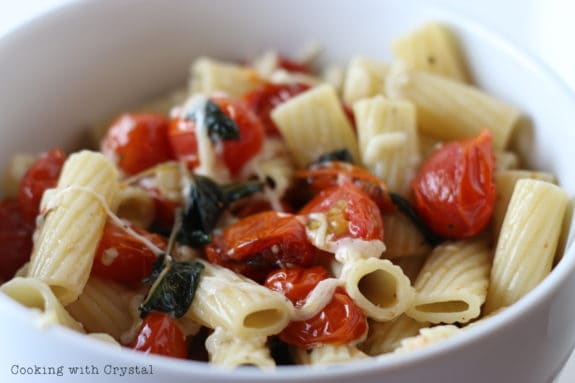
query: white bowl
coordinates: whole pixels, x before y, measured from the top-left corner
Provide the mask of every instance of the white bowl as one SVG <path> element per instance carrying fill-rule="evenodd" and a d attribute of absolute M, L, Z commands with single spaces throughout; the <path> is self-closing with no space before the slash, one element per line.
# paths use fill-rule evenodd
<path fill-rule="evenodd" d="M 438 19 L 450 23 L 460 38 L 477 83 L 489 92 L 518 106 L 531 118 L 536 128 L 530 160 L 538 168 L 554 172 L 571 195 L 575 190 L 575 179 L 571 171 L 575 158 L 574 142 L 575 98 L 543 66 L 519 52 L 496 36 L 457 14 L 433 8 L 424 1 L 327 1 L 204 0 L 188 1 L 124 0 L 72 3 L 37 19 L 0 40 L 0 164 L 4 164 L 15 152 L 44 150 L 56 146 L 72 146 L 83 136 L 82 127 L 97 119 L 123 110 L 186 81 L 189 63 L 198 55 L 208 55 L 218 58 L 246 58 L 268 47 L 291 53 L 310 40 L 320 42 L 325 48 L 327 61 L 343 62 L 358 53 L 376 58 L 390 58 L 390 42 L 393 37 L 427 20 Z M 280 368 L 271 373 L 248 369 L 230 372 L 199 363 L 175 360 L 112 348 L 62 328 L 37 329 L 31 313 L 0 295 L 0 375 L 3 381 L 15 380 L 14 367 L 63 366 L 63 374 L 69 378 L 68 367 L 88 364 L 98 367 L 100 376 L 82 376 L 82 381 L 100 381 L 114 371 L 111 367 L 152 366 L 153 376 L 124 376 L 123 382 L 169 381 L 174 382 L 348 382 L 352 379 L 363 383 L 376 382 L 550 382 L 563 366 L 575 342 L 575 249 L 571 245 L 560 263 L 538 287 L 506 311 L 452 339 L 413 353 L 389 356 L 328 369 Z M 63 381 L 59 377 L 33 375 L 39 381 Z"/>

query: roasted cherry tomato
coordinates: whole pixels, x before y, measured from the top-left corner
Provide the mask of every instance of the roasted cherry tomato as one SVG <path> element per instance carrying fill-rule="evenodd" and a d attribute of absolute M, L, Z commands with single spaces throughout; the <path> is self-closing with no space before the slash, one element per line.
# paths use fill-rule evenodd
<path fill-rule="evenodd" d="M 222 96 L 210 98 L 221 110 L 237 124 L 239 130 L 240 140 L 222 140 L 221 159 L 233 175 L 237 174 L 248 161 L 259 152 L 264 140 L 264 128 L 256 115 L 241 101 Z M 199 165 L 198 148 L 195 126 L 195 122 L 187 119 L 176 118 L 171 120 L 169 131 L 169 140 L 174 153 L 179 160 L 186 162 L 189 168 L 193 169 Z"/>
<path fill-rule="evenodd" d="M 119 282 L 139 282 L 150 274 L 154 263 L 156 259 L 154 252 L 139 240 L 111 221 L 107 221 L 95 255 L 92 271 L 94 275 Z M 162 249 L 166 248 L 167 242 L 163 237 L 148 232 L 135 226 L 131 226 L 132 230 L 149 240 L 155 245 Z"/>
<path fill-rule="evenodd" d="M 473 236 L 482 230 L 487 224 L 491 216 L 495 200 L 495 187 L 493 179 L 494 163 L 494 156 L 492 150 L 492 137 L 488 130 L 484 130 L 480 135 L 474 138 L 458 142 L 448 143 L 437 150 L 421 167 L 413 183 L 416 210 L 434 232 L 447 238 L 463 238 Z"/>
<path fill-rule="evenodd" d="M 166 117 L 156 114 L 124 114 L 113 122 L 102 142 L 102 150 L 105 155 L 115 160 L 119 168 L 127 175 L 133 175 L 160 163 L 174 159 L 167 136 L 169 121 Z"/>
<path fill-rule="evenodd" d="M 16 199 L 6 199 L 0 202 L 0 282 L 10 279 L 18 269 L 26 263 L 30 258 L 32 247 L 32 237 L 34 226 L 29 220 L 25 218 L 20 205 Z"/>
<path fill-rule="evenodd" d="M 308 74 L 312 73 L 311 68 L 306 64 L 287 57 L 282 55 L 278 55 L 277 60 L 277 65 L 281 68 L 287 71 L 292 72 L 297 72 L 301 73 Z"/>
<path fill-rule="evenodd" d="M 279 267 L 287 267 L 293 265 L 309 266 L 314 261 L 314 255 L 319 252 L 308 242 L 305 227 L 295 215 L 271 211 L 267 211 L 246 217 L 226 228 L 221 236 L 215 237 L 212 243 L 206 247 L 206 253 L 210 262 L 222 265 L 258 281 L 262 281 L 270 271 Z"/>
<path fill-rule="evenodd" d="M 33 222 L 39 213 L 40 204 L 44 191 L 57 185 L 58 179 L 64 163 L 66 159 L 66 155 L 59 149 L 54 149 L 49 152 L 41 154 L 38 158 L 25 173 L 20 184 L 18 197 L 21 209 L 27 219 Z"/>
<path fill-rule="evenodd" d="M 285 268 L 275 271 L 266 278 L 265 282 L 265 286 L 272 290 L 282 293 L 285 296 L 297 307 L 301 307 L 305 302 L 307 296 L 320 281 L 329 278 L 329 273 L 323 266 L 314 266 L 309 268 L 296 267 L 290 268 Z"/>
<path fill-rule="evenodd" d="M 362 168 L 346 162 L 338 161 L 328 161 L 310 165 L 309 169 L 296 171 L 295 176 L 300 179 L 305 181 L 316 192 L 344 183 L 352 182 L 369 196 L 383 212 L 394 212 L 396 209 L 389 196 L 385 182 L 381 179 Z"/>
<path fill-rule="evenodd" d="M 270 114 L 275 107 L 297 95 L 310 89 L 309 85 L 301 83 L 294 83 L 278 84 L 266 82 L 254 90 L 248 93 L 244 96 L 244 100 L 248 106 L 257 114 L 264 127 L 267 134 L 272 135 L 279 135 L 278 128 L 272 120 Z"/>
<path fill-rule="evenodd" d="M 383 222 L 380 211 L 377 206 L 371 198 L 359 188 L 350 182 L 346 182 L 339 186 L 332 187 L 322 191 L 303 208 L 299 214 L 308 216 L 312 213 L 325 213 L 328 226 L 328 234 L 332 235 L 331 240 L 336 240 L 348 237 L 366 240 L 383 240 L 384 232 Z M 308 226 L 309 227 L 314 225 L 313 219 L 309 217 Z"/>
<path fill-rule="evenodd" d="M 186 340 L 184 334 L 175 321 L 168 315 L 164 313 L 153 311 L 146 316 L 141 326 L 137 337 L 129 347 L 139 351 L 178 358 L 187 358 Z"/>
<path fill-rule="evenodd" d="M 342 288 L 337 288 L 330 302 L 315 316 L 307 320 L 290 322 L 286 328 L 279 334 L 280 339 L 286 343 L 307 349 L 324 344 L 346 344 L 364 335 L 367 330 L 367 321 L 362 311 L 345 292 Z M 266 278 L 265 286 L 275 291 L 281 292 L 297 306 L 301 306 L 305 301 L 307 294 L 322 280 L 328 278 L 328 272 L 320 266 L 307 269 L 300 268 L 290 269 L 281 269 Z"/>

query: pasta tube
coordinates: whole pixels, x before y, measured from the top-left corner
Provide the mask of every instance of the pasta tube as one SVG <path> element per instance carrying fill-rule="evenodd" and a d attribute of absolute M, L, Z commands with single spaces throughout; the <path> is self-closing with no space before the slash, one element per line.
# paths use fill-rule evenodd
<path fill-rule="evenodd" d="M 17 302 L 29 308 L 38 310 L 40 313 L 38 323 L 43 326 L 54 324 L 58 324 L 80 332 L 84 332 L 82 325 L 78 322 L 68 313 L 54 294 L 48 285 L 38 279 L 27 277 L 17 277 L 0 286 L 0 291 L 7 295 Z"/>
<path fill-rule="evenodd" d="M 387 76 L 386 87 L 388 97 L 406 99 L 413 102 L 417 108 L 418 128 L 421 133 L 443 140 L 448 141 L 477 136 L 484 127 L 491 131 L 493 138 L 493 145 L 495 149 L 502 150 L 506 148 L 512 131 L 516 124 L 520 115 L 517 109 L 485 93 L 474 87 L 428 73 L 415 71 L 408 71 L 398 66 Z"/>
<path fill-rule="evenodd" d="M 465 323 L 479 316 L 482 305 L 486 298 L 491 260 L 491 252 L 485 240 L 480 238 L 443 244 L 435 248 L 420 272 L 415 282 L 416 295 L 413 304 L 406 314 L 419 322 L 444 323 Z"/>
<path fill-rule="evenodd" d="M 45 221 L 39 226 L 29 270 L 29 276 L 34 277 L 48 284 L 64 305 L 74 302 L 81 293 L 88 279 L 94 257 L 107 217 L 106 209 L 115 207 L 118 190 L 118 173 L 111 161 L 98 152 L 82 151 L 70 156 L 64 165 L 56 190 L 47 204 L 49 209 L 45 214 Z"/>
<path fill-rule="evenodd" d="M 191 93 L 200 93 L 208 95 L 215 92 L 223 92 L 233 97 L 241 97 L 246 93 L 254 89 L 261 84 L 261 80 L 256 71 L 248 67 L 241 66 L 230 63 L 221 62 L 203 57 L 198 59 L 193 63 L 191 71 L 191 80 L 190 87 Z"/>
<path fill-rule="evenodd" d="M 357 163 L 359 159 L 357 140 L 352 127 L 343 110 L 334 88 L 330 85 L 324 84 L 311 89 L 292 98 L 273 109 L 271 116 L 285 140 L 288 148 L 298 166 L 303 167 L 316 160 L 320 155 L 344 148 L 348 150 Z"/>
<path fill-rule="evenodd" d="M 429 323 L 423 322 L 419 322 L 405 315 L 402 315 L 392 321 L 380 322 L 372 320 L 369 321 L 369 329 L 367 337 L 365 341 L 359 345 L 359 348 L 371 356 L 375 356 L 391 352 L 400 347 L 402 340 L 410 337 L 417 336 L 421 328 L 429 327 Z"/>
<path fill-rule="evenodd" d="M 121 335 L 131 327 L 133 323 L 133 318 L 130 309 L 131 300 L 135 293 L 123 286 L 114 282 L 105 280 L 95 277 L 91 277 L 88 281 L 82 293 L 76 301 L 66 307 L 69 313 L 77 320 L 83 324 L 87 331 L 98 333 L 100 332 L 110 334 L 115 340 L 120 340 Z"/>
<path fill-rule="evenodd" d="M 357 101 L 365 98 L 369 98 L 383 93 L 386 76 L 390 66 L 384 63 L 362 57 L 356 57 L 350 61 L 349 65 L 346 72 L 344 81 L 342 94 L 344 102 L 351 106 Z"/>
<path fill-rule="evenodd" d="M 346 291 L 354 301 L 364 312 L 369 317 L 381 321 L 394 319 L 400 315 L 412 305 L 414 296 L 414 290 L 410 283 L 409 278 L 404 275 L 403 271 L 388 260 L 372 258 L 358 259 L 345 263 L 341 271 L 340 279 L 343 281 Z"/>
<path fill-rule="evenodd" d="M 204 262 L 205 267 L 192 304 L 186 315 L 208 327 L 215 329 L 221 327 L 237 336 L 244 337 L 277 334 L 287 325 L 292 315 L 293 307 L 289 301 L 281 294 L 260 285 L 225 268 Z"/>
<path fill-rule="evenodd" d="M 221 328 L 217 328 L 206 340 L 206 348 L 209 355 L 210 363 L 228 368 L 233 368 L 247 365 L 256 366 L 262 368 L 271 368 L 275 367 L 275 362 L 271 356 L 270 351 L 266 345 L 266 336 L 255 336 L 247 338 L 239 337 Z"/>
<path fill-rule="evenodd" d="M 355 103 L 353 108 L 356 122 L 360 152 L 362 161 L 369 170 L 380 178 L 384 179 L 390 190 L 403 194 L 407 193 L 410 188 L 410 183 L 415 176 L 416 170 L 419 163 L 419 155 L 418 140 L 415 111 L 415 107 L 409 102 L 397 100 L 387 100 L 381 96 L 359 101 Z"/>
<path fill-rule="evenodd" d="M 405 63 L 409 69 L 413 69 L 432 73 L 456 80 L 462 82 L 468 82 L 468 76 L 465 64 L 457 42 L 455 37 L 447 27 L 435 22 L 431 22 L 395 40 L 392 44 L 392 50 L 395 57 Z"/>
<path fill-rule="evenodd" d="M 493 265 L 491 272 L 491 281 L 485 309 L 487 314 L 500 308 L 513 304 L 540 283 L 551 270 L 565 212 L 568 201 L 568 193 L 556 185 L 544 181 L 529 179 L 520 179 L 516 184 L 503 222 L 497 243 Z"/>

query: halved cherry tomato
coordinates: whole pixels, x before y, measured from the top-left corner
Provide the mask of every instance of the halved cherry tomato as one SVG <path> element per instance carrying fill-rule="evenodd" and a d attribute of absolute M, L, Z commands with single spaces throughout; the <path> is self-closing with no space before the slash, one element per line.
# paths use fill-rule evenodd
<path fill-rule="evenodd" d="M 5 281 L 13 277 L 14 273 L 30 259 L 32 248 L 32 235 L 34 230 L 34 226 L 29 220 L 25 218 L 19 202 L 14 199 L 5 199 L 0 202 L 0 281 Z"/>
<path fill-rule="evenodd" d="M 279 267 L 288 267 L 294 265 L 310 266 L 314 259 L 314 255 L 319 252 L 307 239 L 305 226 L 301 223 L 295 215 L 271 211 L 267 211 L 246 217 L 226 228 L 221 236 L 215 237 L 212 243 L 205 247 L 206 253 L 210 262 L 222 265 L 258 281 L 262 281 L 270 271 Z"/>
<path fill-rule="evenodd" d="M 302 83 L 294 83 L 278 84 L 266 82 L 254 90 L 244 95 L 243 99 L 251 110 L 258 115 L 264 127 L 267 134 L 272 135 L 279 135 L 278 128 L 272 120 L 270 114 L 275 107 L 297 95 L 310 89 L 309 85 Z"/>
<path fill-rule="evenodd" d="M 346 344 L 364 335 L 367 330 L 367 322 L 362 310 L 358 307 L 342 288 L 337 288 L 330 302 L 315 316 L 307 320 L 290 322 L 286 328 L 279 334 L 280 339 L 286 343 L 307 349 L 324 344 Z M 282 269 L 270 275 L 265 282 L 265 286 L 275 291 L 281 292 L 297 306 L 302 305 L 308 293 L 322 280 L 328 278 L 328 271 L 318 266 L 308 269 L 299 268 L 293 269 Z"/>
<path fill-rule="evenodd" d="M 124 114 L 113 122 L 102 142 L 102 150 L 105 155 L 115 160 L 119 168 L 127 175 L 133 175 L 160 163 L 174 159 L 167 136 L 170 121 L 162 115 L 156 114 Z"/>
<path fill-rule="evenodd" d="M 92 271 L 94 275 L 119 282 L 124 282 L 128 283 L 139 282 L 151 273 L 153 265 L 156 260 L 156 256 L 153 251 L 136 238 L 131 235 L 111 221 L 107 221 L 95 255 Z M 135 226 L 131 226 L 132 230 L 149 240 L 158 247 L 162 249 L 166 248 L 167 244 L 165 239 L 159 235 L 153 234 Z"/>
<path fill-rule="evenodd" d="M 300 211 L 300 215 L 308 215 L 312 213 L 325 213 L 328 224 L 328 234 L 334 235 L 329 240 L 336 240 L 347 237 L 352 238 L 357 238 L 365 240 L 383 240 L 384 234 L 384 229 L 383 222 L 380 211 L 375 203 L 368 195 L 355 185 L 349 182 L 346 182 L 341 185 L 323 190 Z M 311 220 L 308 225 L 312 224 Z"/>
<path fill-rule="evenodd" d="M 244 165 L 259 152 L 264 140 L 264 128 L 256 115 L 241 101 L 222 96 L 215 96 L 210 98 L 221 110 L 237 124 L 240 135 L 240 140 L 228 140 L 222 141 L 221 159 L 233 175 L 237 175 Z M 199 165 L 197 141 L 196 137 L 195 122 L 187 119 L 176 118 L 171 120 L 169 131 L 169 142 L 178 160 L 185 161 L 191 170 Z"/>
<path fill-rule="evenodd" d="M 64 152 L 58 149 L 54 149 L 49 152 L 41 154 L 38 158 L 25 173 L 20 184 L 18 198 L 22 211 L 27 219 L 33 222 L 39 213 L 40 203 L 45 190 L 56 186 L 64 163 L 66 159 Z"/>
<path fill-rule="evenodd" d="M 146 316 L 141 326 L 137 337 L 130 346 L 135 350 L 143 352 L 185 359 L 187 355 L 186 341 L 185 336 L 174 319 L 164 313 L 153 311 Z"/>
<path fill-rule="evenodd" d="M 385 182 L 381 179 L 362 168 L 346 162 L 338 161 L 328 161 L 310 165 L 309 169 L 296 171 L 295 177 L 304 180 L 316 192 L 344 183 L 352 183 L 366 193 L 384 213 L 394 212 L 396 208 L 389 196 Z"/>
<path fill-rule="evenodd" d="M 417 211 L 433 231 L 447 238 L 463 238 L 473 236 L 482 230 L 487 224 L 492 213 L 495 200 L 495 185 L 493 180 L 494 162 L 494 156 L 492 150 L 492 137 L 488 130 L 483 130 L 481 134 L 474 138 L 457 142 L 449 143 L 438 149 L 421 167 L 412 185 L 415 198 L 415 207 Z"/>
<path fill-rule="evenodd" d="M 297 72 L 307 74 L 311 74 L 312 72 L 311 68 L 306 64 L 287 57 L 282 55 L 278 55 L 277 60 L 277 65 L 281 68 L 287 71 L 292 72 Z"/>

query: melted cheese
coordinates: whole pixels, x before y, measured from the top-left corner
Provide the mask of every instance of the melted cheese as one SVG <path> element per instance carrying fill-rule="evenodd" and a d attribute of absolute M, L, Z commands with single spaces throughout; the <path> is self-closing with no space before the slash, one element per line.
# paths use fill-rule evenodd
<path fill-rule="evenodd" d="M 309 294 L 308 294 L 304 305 L 293 310 L 290 319 L 294 321 L 301 321 L 310 319 L 319 313 L 330 302 L 337 287 L 342 285 L 342 283 L 339 279 L 333 278 L 329 278 L 319 282 Z"/>
<path fill-rule="evenodd" d="M 341 263 L 346 263 L 353 260 L 369 258 L 379 258 L 386 248 L 382 240 L 365 240 L 357 238 L 345 238 L 335 241 L 331 240 L 332 235 L 328 233 L 328 224 L 326 215 L 323 213 L 312 213 L 308 215 L 308 219 L 313 221 L 314 225 L 306 225 L 306 234 L 309 241 L 317 248 L 335 254 L 335 259 Z"/>
<path fill-rule="evenodd" d="M 199 166 L 194 169 L 194 173 L 207 176 L 220 183 L 225 183 L 230 181 L 230 175 L 228 169 L 222 162 L 217 154 L 222 152 L 223 148 L 221 142 L 214 146 L 209 136 L 206 124 L 206 118 L 205 111 L 208 98 L 202 95 L 195 95 L 188 99 L 180 111 L 181 116 L 193 115 L 195 118 L 195 129 L 198 153 Z"/>
<path fill-rule="evenodd" d="M 273 210 L 280 211 L 284 210 L 281 200 L 291 183 L 291 179 L 293 174 L 293 166 L 288 156 L 286 147 L 283 140 L 275 138 L 266 138 L 259 153 L 244 165 L 241 175 L 242 179 L 249 179 L 251 175 L 256 175 L 260 181 L 265 182 L 270 177 L 274 183 L 274 187 L 265 186 L 263 191 L 264 197 L 270 204 Z"/>
<path fill-rule="evenodd" d="M 45 204 L 46 209 L 42 215 L 47 215 L 52 210 L 58 207 L 61 199 L 68 192 L 73 190 L 82 191 L 89 194 L 95 198 L 99 203 L 113 223 L 122 228 L 127 233 L 139 241 L 147 247 L 157 256 L 165 252 L 165 250 L 158 248 L 154 243 L 144 236 L 139 234 L 129 227 L 129 225 L 115 214 L 108 205 L 105 199 L 101 195 L 86 187 L 80 186 L 69 186 L 61 189 L 56 189 L 56 192 L 50 195 Z"/>

